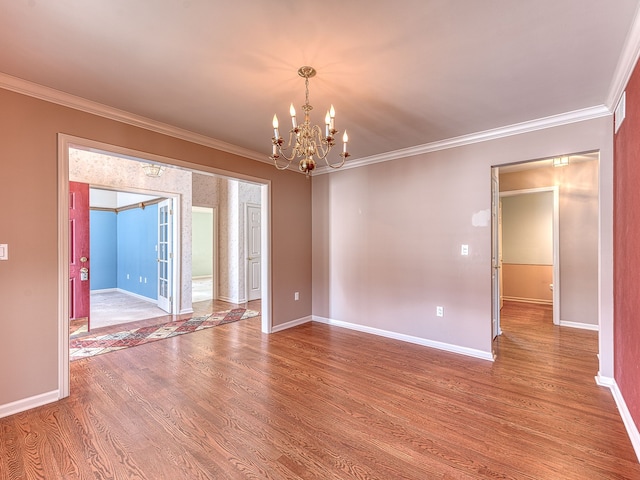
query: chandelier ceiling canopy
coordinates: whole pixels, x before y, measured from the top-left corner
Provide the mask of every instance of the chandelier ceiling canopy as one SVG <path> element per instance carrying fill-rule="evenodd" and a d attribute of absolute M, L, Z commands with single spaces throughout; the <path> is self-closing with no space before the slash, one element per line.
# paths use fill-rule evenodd
<path fill-rule="evenodd" d="M 292 127 L 289 133 L 289 139 L 285 148 L 284 141 L 279 132 L 279 124 L 276 114 L 273 118 L 273 129 L 274 135 L 272 139 L 273 152 L 270 158 L 278 170 L 286 170 L 295 158 L 299 160 L 298 169 L 308 177 L 315 168 L 317 160 L 324 160 L 327 166 L 338 169 L 344 165 L 346 158 L 350 156 L 347 150 L 348 137 L 346 129 L 342 137 L 343 143 L 342 152 L 337 156 L 341 158 L 332 164 L 327 157 L 335 144 L 335 137 L 338 132 L 335 128 L 335 110 L 332 104 L 326 114 L 324 130 L 319 126 L 310 124 L 310 112 L 313 108 L 309 102 L 309 79 L 316 75 L 316 70 L 309 66 L 303 66 L 298 69 L 298 74 L 305 79 L 305 103 L 301 107 L 304 113 L 304 121 L 299 125 L 296 116 L 296 111 L 292 103 L 290 107 L 290 112 Z"/>

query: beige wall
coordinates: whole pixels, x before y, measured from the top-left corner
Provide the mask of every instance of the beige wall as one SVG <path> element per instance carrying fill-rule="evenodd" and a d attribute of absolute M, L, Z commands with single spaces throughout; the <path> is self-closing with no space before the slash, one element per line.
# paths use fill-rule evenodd
<path fill-rule="evenodd" d="M 509 300 L 523 302 L 549 304 L 553 304 L 553 293 L 549 286 L 553 283 L 553 265 L 535 265 L 502 263 L 502 270 L 503 279 L 502 290 L 502 295 L 504 300 Z"/>
<path fill-rule="evenodd" d="M 0 242 L 9 244 L 9 261 L 0 261 L 0 317 L 3 332 L 0 351 L 0 407 L 58 390 L 58 312 L 57 135 L 61 133 L 176 159 L 180 161 L 264 179 L 271 182 L 271 274 L 273 298 L 272 309 L 273 324 L 278 325 L 311 315 L 311 183 L 301 174 L 278 171 L 272 166 L 97 116 L 0 89 L 0 104 L 2 108 L 0 119 L 0 163 L 2 170 L 0 179 Z M 293 291 L 300 291 L 300 301 L 294 301 Z"/>
<path fill-rule="evenodd" d="M 553 265 L 553 250 L 554 192 L 549 191 L 501 197 L 502 219 L 502 253 L 503 263 Z"/>
<path fill-rule="evenodd" d="M 357 169 L 343 170 L 313 178 L 314 245 L 313 268 L 313 312 L 315 316 L 350 324 L 353 328 L 378 330 L 461 347 L 489 354 L 492 350 L 491 327 L 491 221 L 485 222 L 491 206 L 491 166 L 551 157 L 562 153 L 601 150 L 601 181 L 604 186 L 600 207 L 607 215 L 601 215 L 602 291 L 601 368 L 607 376 L 612 368 L 612 255 L 611 250 L 612 174 L 612 144 L 611 119 L 606 117 L 371 165 Z M 461 244 L 469 244 L 469 256 L 460 256 Z M 444 306 L 444 318 L 436 317 L 436 306 Z"/>
<path fill-rule="evenodd" d="M 504 174 L 500 175 L 500 191 L 508 191 L 551 186 L 559 186 L 559 217 L 560 229 L 559 233 L 560 279 L 560 322 L 569 322 L 592 325 L 598 324 L 598 201 L 598 175 L 599 161 L 595 160 L 575 162 L 565 167 L 548 167 Z"/>
<path fill-rule="evenodd" d="M 528 302 L 553 304 L 553 293 L 550 286 L 553 282 L 554 242 L 554 191 L 539 192 L 518 194 L 501 197 L 502 257 L 502 288 L 501 293 L 504 299 Z"/>

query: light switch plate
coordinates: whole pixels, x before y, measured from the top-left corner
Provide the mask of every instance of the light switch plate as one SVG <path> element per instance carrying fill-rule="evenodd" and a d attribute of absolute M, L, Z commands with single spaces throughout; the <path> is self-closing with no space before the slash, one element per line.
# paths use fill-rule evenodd
<path fill-rule="evenodd" d="M 8 244 L 0 244 L 0 260 L 8 260 Z"/>

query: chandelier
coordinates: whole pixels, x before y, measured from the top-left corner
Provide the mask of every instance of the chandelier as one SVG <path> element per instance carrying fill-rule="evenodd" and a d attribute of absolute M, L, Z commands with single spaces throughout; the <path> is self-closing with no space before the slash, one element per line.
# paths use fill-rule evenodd
<path fill-rule="evenodd" d="M 309 114 L 313 108 L 309 103 L 309 78 L 316 76 L 316 70 L 309 66 L 303 66 L 298 69 L 298 74 L 305 79 L 305 104 L 301 106 L 304 113 L 304 120 L 302 124 L 297 124 L 295 107 L 291 103 L 290 110 L 292 128 L 289 133 L 289 140 L 287 146 L 283 147 L 284 141 L 279 132 L 277 115 L 273 116 L 273 127 L 274 135 L 272 139 L 273 153 L 270 157 L 277 169 L 286 170 L 294 159 L 299 159 L 299 170 L 308 176 L 316 167 L 316 160 L 324 160 L 327 166 L 336 169 L 342 167 L 346 159 L 350 155 L 347 151 L 348 136 L 345 129 L 343 137 L 343 151 L 338 155 L 341 159 L 332 164 L 328 158 L 329 153 L 335 144 L 335 135 L 339 132 L 335 128 L 335 111 L 332 104 L 326 115 L 324 132 L 318 125 L 311 125 Z"/>

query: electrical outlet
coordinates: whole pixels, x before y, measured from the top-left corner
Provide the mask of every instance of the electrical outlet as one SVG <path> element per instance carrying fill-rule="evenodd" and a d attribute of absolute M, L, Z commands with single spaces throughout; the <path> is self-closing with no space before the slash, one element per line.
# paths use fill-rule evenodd
<path fill-rule="evenodd" d="M 464 256 L 468 256 L 469 254 L 469 246 L 465 244 L 461 245 L 461 255 Z"/>
<path fill-rule="evenodd" d="M 294 295 L 294 300 L 297 301 L 299 300 L 299 292 L 295 292 Z"/>
<path fill-rule="evenodd" d="M 436 309 L 436 316 L 441 317 L 445 316 L 444 315 L 444 307 L 442 306 L 437 306 Z"/>

